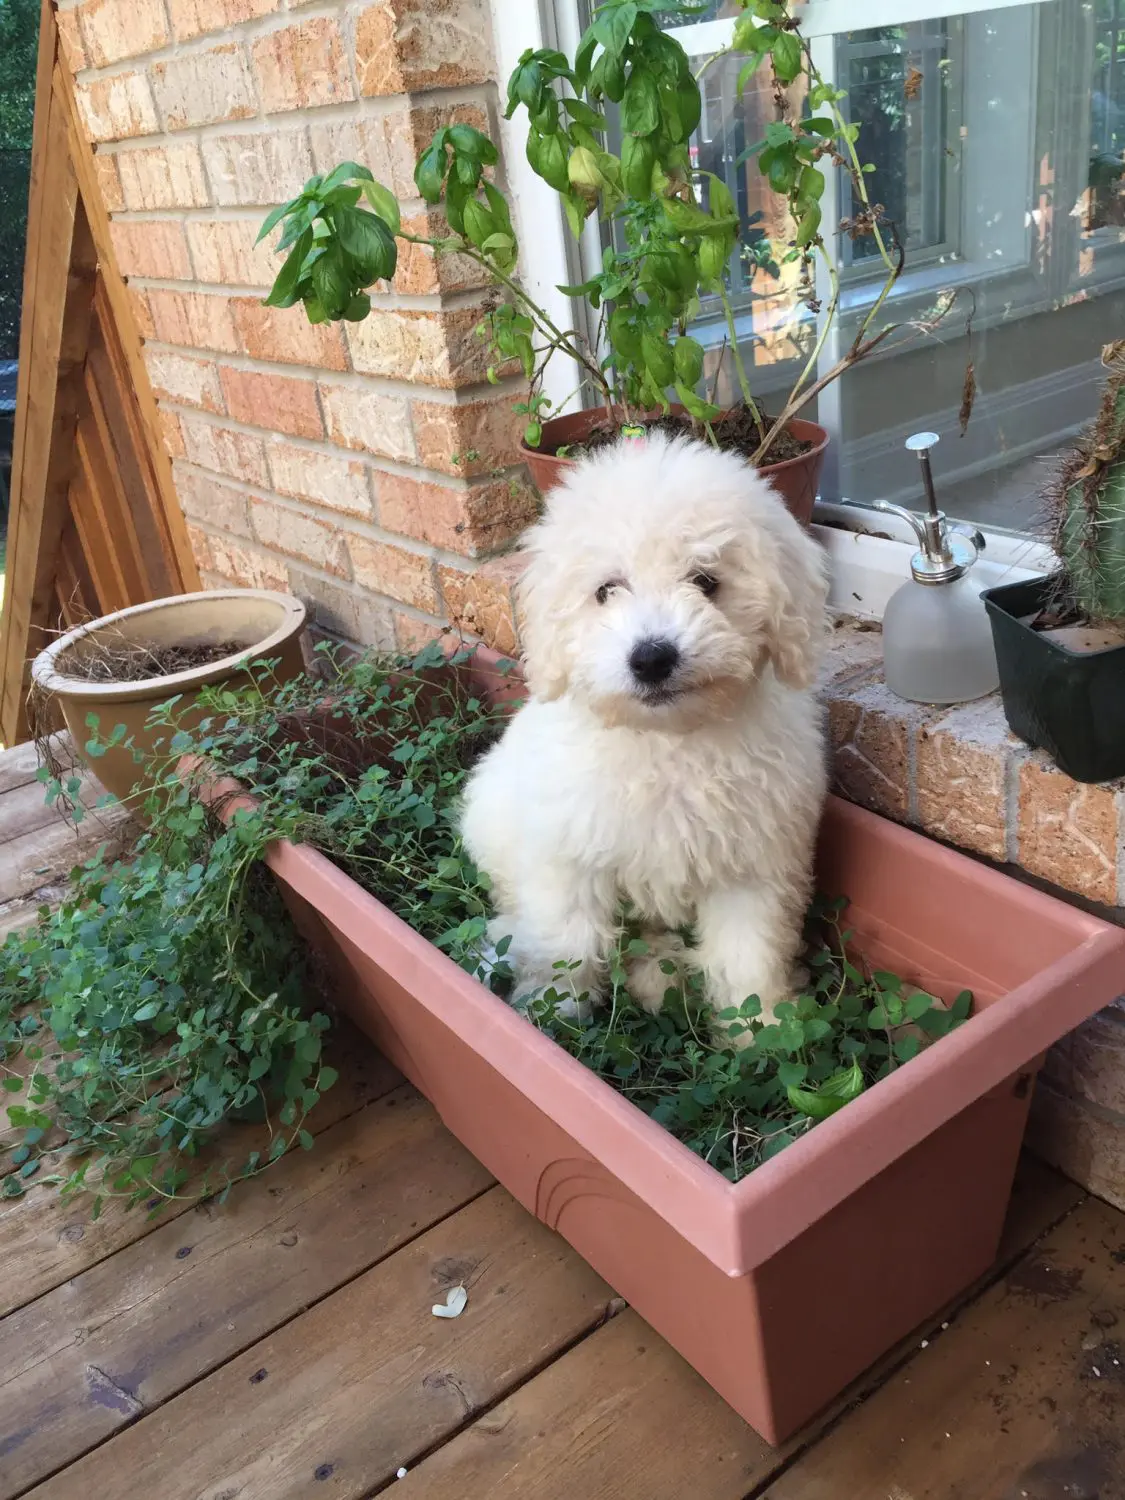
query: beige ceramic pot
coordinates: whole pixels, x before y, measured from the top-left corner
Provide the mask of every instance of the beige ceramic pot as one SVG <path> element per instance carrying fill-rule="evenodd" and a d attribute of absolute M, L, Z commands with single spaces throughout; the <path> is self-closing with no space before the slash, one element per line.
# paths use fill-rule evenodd
<path fill-rule="evenodd" d="M 159 726 L 147 727 L 152 709 L 179 696 L 178 721 L 188 728 L 192 721 L 192 705 L 204 686 L 223 682 L 235 687 L 250 680 L 250 665 L 270 661 L 276 681 L 290 680 L 305 670 L 301 644 L 306 618 L 305 606 L 293 596 L 275 592 L 231 589 L 203 592 L 168 598 L 125 609 L 79 627 L 58 638 L 35 659 L 32 669 L 34 685 L 56 702 L 79 754 L 92 735 L 87 716 L 96 714 L 99 739 L 107 740 L 118 724 L 126 726 L 125 742 L 90 760 L 91 767 L 106 789 L 123 801 L 146 780 L 128 744 L 149 755 L 169 731 Z M 67 673 L 68 660 L 100 638 L 106 643 L 126 641 L 157 648 L 205 646 L 230 642 L 239 648 L 228 656 L 191 670 L 134 681 L 90 681 Z"/>

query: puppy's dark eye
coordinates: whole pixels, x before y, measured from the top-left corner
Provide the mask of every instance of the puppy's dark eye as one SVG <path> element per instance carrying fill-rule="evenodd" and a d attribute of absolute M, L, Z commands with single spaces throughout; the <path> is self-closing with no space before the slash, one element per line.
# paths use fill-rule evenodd
<path fill-rule="evenodd" d="M 708 598 L 713 597 L 719 588 L 719 581 L 711 573 L 701 571 L 692 576 L 691 582 L 696 587 Z"/>
<path fill-rule="evenodd" d="M 598 604 L 604 606 L 611 594 L 620 585 L 620 580 L 609 580 L 601 585 L 597 590 L 595 596 Z"/>

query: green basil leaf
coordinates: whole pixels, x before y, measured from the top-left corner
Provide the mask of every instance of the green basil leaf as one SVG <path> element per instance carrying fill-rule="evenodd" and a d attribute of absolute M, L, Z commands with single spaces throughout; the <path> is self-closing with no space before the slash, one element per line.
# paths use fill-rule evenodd
<path fill-rule="evenodd" d="M 401 212 L 397 198 L 391 191 L 373 180 L 364 185 L 363 192 L 375 213 L 388 227 L 392 234 L 398 234 L 401 228 Z"/>
<path fill-rule="evenodd" d="M 277 276 L 264 305 L 280 308 L 292 307 L 300 298 L 305 258 L 314 244 L 311 230 L 306 230 L 297 241 Z"/>

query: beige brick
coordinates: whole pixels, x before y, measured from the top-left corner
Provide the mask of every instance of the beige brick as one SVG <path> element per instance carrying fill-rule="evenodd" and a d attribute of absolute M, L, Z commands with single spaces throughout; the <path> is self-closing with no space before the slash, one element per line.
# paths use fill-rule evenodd
<path fill-rule="evenodd" d="M 259 549 L 241 545 L 224 536 L 210 534 L 211 565 L 209 570 L 217 574 L 226 581 L 245 587 L 289 592 L 289 579 L 286 564 L 279 558 Z"/>
<path fill-rule="evenodd" d="M 253 58 L 263 110 L 267 113 L 328 105 L 353 100 L 355 93 L 348 70 L 345 51 L 337 18 L 318 17 L 262 35 L 253 43 Z"/>
<path fill-rule="evenodd" d="M 298 446 L 278 439 L 267 445 L 267 457 L 272 478 L 272 487 L 280 494 L 296 499 L 312 501 L 328 509 L 367 520 L 373 516 L 368 467 L 358 461 Z"/>
<path fill-rule="evenodd" d="M 1057 770 L 1042 753 L 1035 753 L 1020 770 L 1018 860 L 1021 867 L 1047 881 L 1095 901 L 1113 905 L 1118 901 L 1117 865 L 1120 834 L 1117 791 L 1112 787 L 1077 784 Z"/>
<path fill-rule="evenodd" d="M 1125 1118 L 1097 1110 L 1082 1102 L 1059 1093 L 1046 1082 L 1040 1081 L 1033 1100 L 1028 1133 L 1028 1144 L 1035 1153 L 1096 1195 L 1125 1211 Z"/>
<path fill-rule="evenodd" d="M 845 683 L 870 674 L 882 663 L 882 632 L 878 626 L 842 618 L 836 621 L 829 637 L 821 664 L 820 683 L 822 688 Z"/>
<path fill-rule="evenodd" d="M 94 158 L 94 170 L 103 204 L 110 213 L 124 209 L 126 205 L 116 158 L 112 155 L 98 154 Z"/>
<path fill-rule="evenodd" d="M 203 573 L 214 571 L 213 564 L 213 559 L 209 535 L 198 527 L 188 523 L 187 528 L 188 539 L 197 568 Z"/>
<path fill-rule="evenodd" d="M 316 626 L 344 639 L 366 647 L 382 650 L 392 650 L 395 644 L 393 616 L 389 604 L 342 584 L 318 577 L 299 567 L 290 567 L 290 590 L 305 602 Z"/>
<path fill-rule="evenodd" d="M 253 498 L 250 507 L 251 521 L 256 536 L 264 546 L 287 556 L 310 564 L 334 576 L 346 579 L 351 576 L 347 544 L 343 534 L 333 523 L 297 510 L 283 507 L 271 501 Z"/>
<path fill-rule="evenodd" d="M 257 113 L 257 101 L 247 55 L 238 43 L 227 43 L 201 52 L 191 53 L 155 64 L 151 68 L 153 89 L 167 129 L 175 131 L 220 121 L 247 118 Z"/>
<path fill-rule="evenodd" d="M 188 357 L 169 351 L 146 348 L 144 352 L 146 366 L 155 394 L 173 402 L 216 412 L 223 412 L 223 399 L 217 368 L 212 361 Z"/>
<path fill-rule="evenodd" d="M 186 457 L 186 449 L 180 424 L 178 414 L 161 406 L 156 410 L 166 452 L 173 458 Z"/>
<path fill-rule="evenodd" d="M 357 117 L 345 120 L 321 121 L 314 118 L 310 121 L 310 139 L 317 172 L 323 176 L 344 161 L 353 161 L 367 167 L 378 181 L 388 187 L 394 187 L 391 159 L 382 117 L 372 118 Z M 416 196 L 417 189 L 411 184 L 411 196 Z"/>
<path fill-rule="evenodd" d="M 90 65 L 90 58 L 81 29 L 79 10 L 57 10 L 55 14 L 63 56 L 70 73 L 75 73 Z"/>
<path fill-rule="evenodd" d="M 271 372 L 245 371 L 224 366 L 219 369 L 228 415 L 248 425 L 304 437 L 322 437 L 325 430 L 319 407 L 315 382 L 306 378 L 288 378 Z"/>
<path fill-rule="evenodd" d="M 458 254 L 437 254 L 428 247 L 399 240 L 398 245 L 398 264 L 393 282 L 393 290 L 402 295 L 425 295 L 441 292 L 456 292 L 481 288 L 488 285 L 491 279 L 488 272 L 467 256 Z M 435 210 L 403 219 L 403 228 L 408 234 L 435 239 L 447 238 L 451 230 L 443 215 Z"/>
<path fill-rule="evenodd" d="M 918 731 L 933 713 L 895 698 L 880 680 L 848 691 L 828 689 L 829 723 L 836 789 L 850 801 L 904 822 L 911 814 L 911 769 L 913 747 Z"/>
<path fill-rule="evenodd" d="M 282 8 L 282 0 L 167 0 L 173 32 L 177 40 L 184 41 L 205 34 L 224 31 L 237 24 L 274 13 Z"/>
<path fill-rule="evenodd" d="M 149 81 L 144 72 L 129 72 L 96 79 L 76 86 L 77 103 L 88 138 L 96 144 L 159 133 L 160 126 Z"/>
<path fill-rule="evenodd" d="M 210 475 L 200 473 L 185 466 L 183 462 L 173 464 L 176 490 L 185 515 L 191 519 L 232 535 L 244 538 L 251 537 L 248 513 L 247 497 L 241 492 L 221 483 Z"/>
<path fill-rule="evenodd" d="M 434 561 L 430 556 L 411 552 L 387 543 L 358 535 L 349 535 L 348 542 L 355 581 L 358 585 L 434 614 L 442 608 L 436 584 Z"/>
<path fill-rule="evenodd" d="M 242 221 L 189 221 L 186 230 L 197 278 L 202 282 L 235 287 L 269 288 L 284 260 L 273 252 L 272 243 L 277 235 L 256 245 L 260 218 Z"/>
<path fill-rule="evenodd" d="M 239 298 L 232 303 L 233 314 L 245 353 L 256 359 L 296 364 L 343 372 L 347 367 L 347 356 L 343 336 L 336 324 L 310 325 L 302 307 L 280 309 L 263 306 L 259 299 Z"/>
<path fill-rule="evenodd" d="M 362 95 L 386 95 L 426 89 L 463 86 L 489 80 L 493 75 L 492 40 L 487 0 L 380 0 L 358 14 L 355 26 L 356 65 Z"/>
<path fill-rule="evenodd" d="M 999 703 L 994 697 L 956 709 L 921 729 L 917 741 L 917 822 L 927 833 L 1002 863 L 1008 857 L 1008 768 L 1017 749 L 1004 721 Z"/>
<path fill-rule="evenodd" d="M 232 316 L 230 298 L 220 294 L 189 292 L 160 288 L 150 288 L 147 295 L 155 338 L 162 342 L 203 350 L 233 353 L 241 347 Z"/>
<path fill-rule="evenodd" d="M 537 496 L 522 477 L 458 487 L 443 485 L 389 473 L 378 474 L 377 495 L 380 523 L 385 529 L 417 538 L 450 551 L 476 556 L 496 550 L 524 530 L 537 515 Z"/>
<path fill-rule="evenodd" d="M 496 650 L 513 655 L 518 652 L 514 590 L 526 564 L 525 558 L 515 555 L 494 560 L 471 572 L 464 572 L 444 564 L 439 566 L 439 578 L 446 611 L 451 622 L 461 630 L 478 637 Z"/>
<path fill-rule="evenodd" d="M 1070 1039 L 1071 1088 L 1074 1093 L 1101 1108 L 1117 1113 L 1125 1122 L 1125 1007 L 1119 1002 L 1105 1010 L 1077 1029 Z"/>
<path fill-rule="evenodd" d="M 115 159 L 119 173 L 124 206 L 131 210 L 202 207 L 209 206 L 209 195 L 199 148 L 194 142 L 179 142 L 174 144 L 118 152 Z"/>
<path fill-rule="evenodd" d="M 99 67 L 155 50 L 165 45 L 169 39 L 163 3 L 159 0 L 90 0 L 77 11 L 91 65 Z"/>
<path fill-rule="evenodd" d="M 257 437 L 224 427 L 191 413 L 182 413 L 181 426 L 188 460 L 201 468 L 261 487 L 267 486 L 269 477 L 263 441 Z"/>
<path fill-rule="evenodd" d="M 113 220 L 109 225 L 118 268 L 122 275 L 185 281 L 193 279 L 192 265 L 183 223 L 173 220 L 144 222 Z"/>
<path fill-rule="evenodd" d="M 512 412 L 510 399 L 502 398 L 496 400 L 448 404 L 429 401 L 415 401 L 412 406 L 419 465 L 438 472 L 467 477 L 486 474 L 499 467 L 510 467 L 519 464 L 523 420 Z"/>
<path fill-rule="evenodd" d="M 448 389 L 483 382 L 488 365 L 487 346 L 472 333 L 482 319 L 482 308 L 472 306 L 445 311 L 393 310 L 376 307 L 365 321 L 346 326 L 353 367 L 359 372 Z"/>
<path fill-rule="evenodd" d="M 440 640 L 449 633 L 449 627 L 442 625 L 439 621 L 420 619 L 404 612 L 394 612 L 393 619 L 396 646 L 399 651 L 406 653 L 417 653 L 430 643 Z"/>
<path fill-rule="evenodd" d="M 415 458 L 414 434 L 411 426 L 410 405 L 405 400 L 376 391 L 321 382 L 320 391 L 330 437 L 346 448 L 408 462 Z"/>
<path fill-rule="evenodd" d="M 306 131 L 303 127 L 280 129 L 274 127 L 267 131 L 215 137 L 203 141 L 203 154 L 217 204 L 224 206 L 251 206 L 269 209 L 298 195 L 307 179 L 313 175 L 313 162 Z"/>

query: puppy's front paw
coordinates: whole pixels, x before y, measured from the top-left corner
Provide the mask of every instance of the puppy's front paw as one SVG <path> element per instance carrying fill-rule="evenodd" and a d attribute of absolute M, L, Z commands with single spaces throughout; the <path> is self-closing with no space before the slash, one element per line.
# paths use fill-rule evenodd
<path fill-rule="evenodd" d="M 688 967 L 688 951 L 682 939 L 676 934 L 647 934 L 643 937 L 649 951 L 643 955 L 628 960 L 628 991 L 633 1000 L 648 1013 L 655 1015 L 662 1010 L 668 990 L 682 991 Z M 667 965 L 674 965 L 674 972 L 666 973 Z"/>

